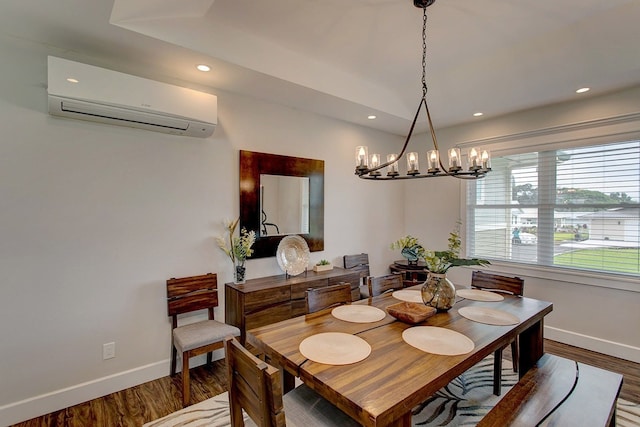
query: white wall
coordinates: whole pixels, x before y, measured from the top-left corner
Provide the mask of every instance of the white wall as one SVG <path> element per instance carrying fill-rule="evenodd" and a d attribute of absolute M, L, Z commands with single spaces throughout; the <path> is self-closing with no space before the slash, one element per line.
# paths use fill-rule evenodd
<path fill-rule="evenodd" d="M 383 274 L 395 255 L 387 245 L 403 232 L 403 193 L 392 186 L 378 185 L 357 179 L 353 174 L 353 153 L 357 145 L 383 146 L 399 142 L 397 137 L 311 114 L 218 91 L 219 126 L 211 139 L 197 139 L 52 117 L 46 113 L 46 54 L 63 55 L 20 41 L 0 38 L 0 249 L 1 294 L 0 307 L 0 426 L 17 422 L 169 374 L 170 324 L 166 312 L 165 279 L 217 271 L 220 284 L 231 281 L 231 264 L 212 239 L 223 232 L 222 220 L 238 216 L 238 151 L 242 149 L 325 160 L 325 251 L 311 254 L 312 262 L 325 258 L 340 266 L 343 254 L 369 252 L 373 274 Z M 248 278 L 281 273 L 274 257 L 248 261 Z M 116 358 L 102 361 L 102 344 L 116 342 Z M 222 306 L 215 315 L 224 318 Z"/>
<path fill-rule="evenodd" d="M 554 274 L 547 269 L 513 265 L 497 264 L 489 266 L 488 270 L 516 275 L 525 279 L 525 296 L 554 302 L 554 311 L 545 320 L 545 336 L 563 342 L 634 361 L 640 363 L 640 280 L 638 276 L 617 282 L 599 275 L 580 274 L 566 275 Z M 491 120 L 482 119 L 469 124 L 438 130 L 439 141 L 444 148 L 459 143 L 517 134 L 550 128 L 633 114 L 640 112 L 640 86 L 629 90 L 562 104 L 520 112 Z M 407 230 L 420 238 L 428 248 L 446 249 L 448 233 L 455 223 L 455 219 L 463 217 L 461 193 L 464 189 L 463 183 L 453 180 L 439 179 L 434 181 L 412 182 L 407 186 L 405 197 L 412 208 L 405 211 L 405 225 Z M 449 276 L 456 284 L 469 285 L 472 268 L 455 268 L 449 271 Z M 640 123 L 623 123 L 625 130 L 640 131 Z M 581 129 L 584 137 L 597 135 L 597 129 L 587 129 Z M 510 139 L 506 139 L 501 145 L 508 147 Z"/>

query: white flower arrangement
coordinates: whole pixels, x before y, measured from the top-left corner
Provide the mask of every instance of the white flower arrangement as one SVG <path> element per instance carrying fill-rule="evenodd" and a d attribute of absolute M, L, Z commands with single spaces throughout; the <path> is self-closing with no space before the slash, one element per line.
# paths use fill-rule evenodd
<path fill-rule="evenodd" d="M 239 222 L 239 218 L 234 221 L 226 221 L 225 225 L 228 235 L 217 237 L 216 240 L 218 245 L 232 261 L 234 264 L 237 261 L 244 261 L 254 253 L 252 247 L 255 242 L 256 236 L 255 231 L 248 231 L 243 227 L 240 231 L 239 236 L 234 236 L 237 227 Z"/>

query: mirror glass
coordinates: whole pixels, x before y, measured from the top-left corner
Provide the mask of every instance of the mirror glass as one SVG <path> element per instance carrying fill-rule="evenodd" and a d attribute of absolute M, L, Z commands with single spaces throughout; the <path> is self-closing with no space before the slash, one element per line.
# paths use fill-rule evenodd
<path fill-rule="evenodd" d="M 305 234 L 309 232 L 309 178 L 278 175 L 260 174 L 260 181 L 260 232 L 260 236 L 276 235 Z"/>
<path fill-rule="evenodd" d="M 275 257 L 279 242 L 287 235 L 294 234 L 299 235 L 306 241 L 311 252 L 324 250 L 324 160 L 319 160 L 240 150 L 239 163 L 240 177 L 239 181 L 240 199 L 240 226 L 256 232 L 256 241 L 253 247 L 254 251 L 252 258 Z"/>

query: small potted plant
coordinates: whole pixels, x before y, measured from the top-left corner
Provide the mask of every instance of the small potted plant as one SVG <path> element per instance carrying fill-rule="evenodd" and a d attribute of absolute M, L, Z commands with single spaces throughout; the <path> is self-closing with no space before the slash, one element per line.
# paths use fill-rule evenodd
<path fill-rule="evenodd" d="M 330 270 L 333 269 L 333 265 L 327 260 L 326 259 L 322 259 L 314 265 L 313 269 L 317 272 Z"/>
<path fill-rule="evenodd" d="M 410 235 L 404 237 L 391 244 L 391 249 L 401 249 L 401 254 L 407 261 L 409 265 L 417 265 L 418 261 L 422 256 L 424 249 L 420 243 L 419 243 L 418 239 Z"/>

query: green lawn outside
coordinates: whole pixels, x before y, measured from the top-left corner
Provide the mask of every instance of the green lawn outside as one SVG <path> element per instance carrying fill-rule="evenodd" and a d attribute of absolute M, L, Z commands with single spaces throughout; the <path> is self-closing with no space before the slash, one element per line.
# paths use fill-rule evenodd
<path fill-rule="evenodd" d="M 554 241 L 556 242 L 569 240 L 573 240 L 574 238 L 574 233 L 562 232 L 557 232 L 555 233 L 554 234 Z"/>
<path fill-rule="evenodd" d="M 571 241 L 578 240 L 583 241 L 581 240 L 586 240 L 589 238 L 589 234 L 585 231 L 581 231 L 579 237 L 580 235 L 580 239 L 576 239 L 576 235 L 575 233 L 565 232 L 555 232 L 554 235 L 554 242 Z"/>
<path fill-rule="evenodd" d="M 558 255 L 554 256 L 554 261 L 555 265 L 563 265 L 567 266 L 617 272 L 640 274 L 640 249 L 630 249 L 599 248 L 595 249 L 584 249 Z"/>

